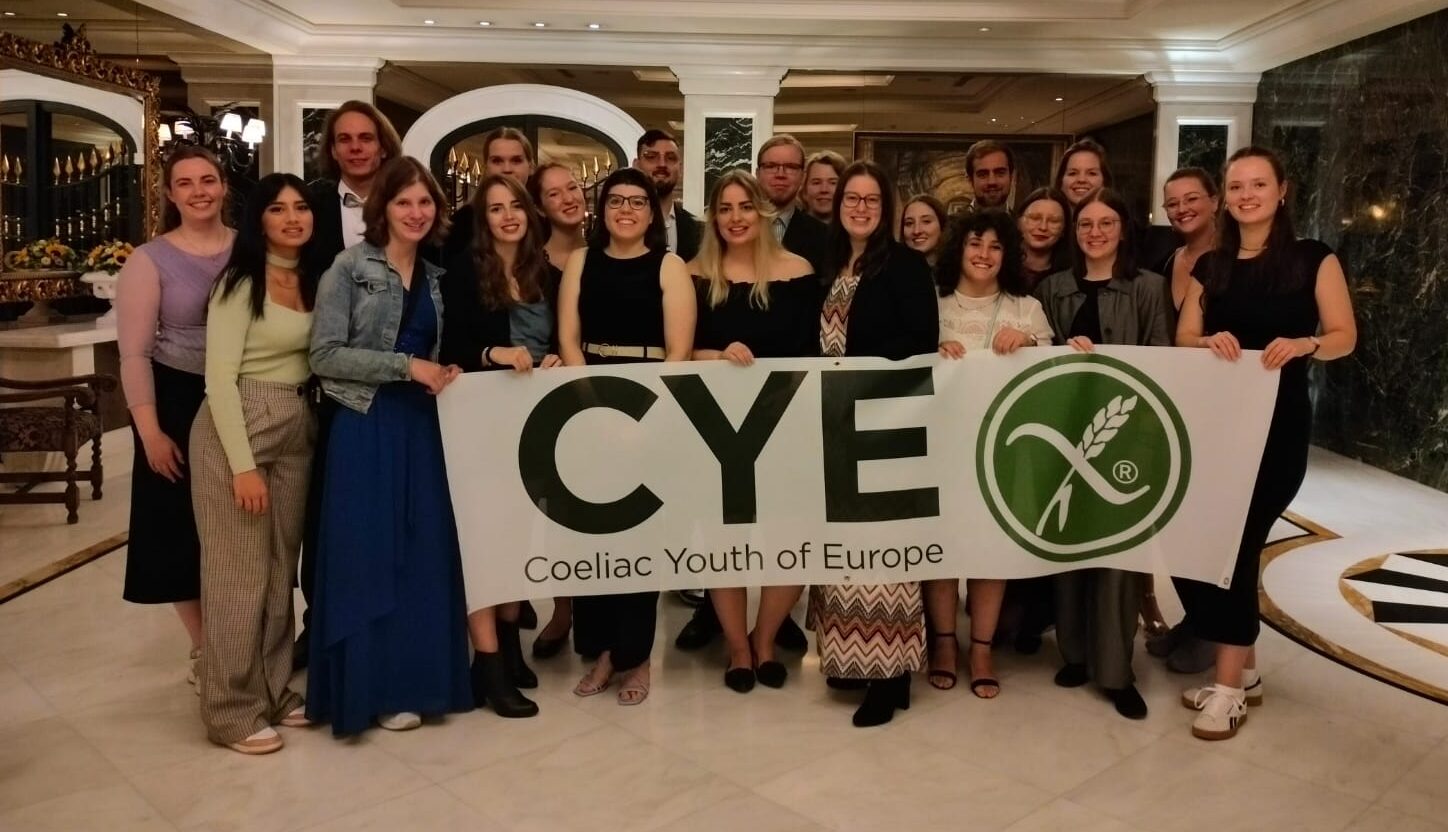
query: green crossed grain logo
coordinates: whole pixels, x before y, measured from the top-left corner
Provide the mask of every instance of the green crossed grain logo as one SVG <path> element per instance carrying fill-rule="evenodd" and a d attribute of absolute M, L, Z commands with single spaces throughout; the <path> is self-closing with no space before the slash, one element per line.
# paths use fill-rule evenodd
<path fill-rule="evenodd" d="M 1125 362 L 1099 355 L 1072 355 L 1038 363 L 1011 380 L 990 405 L 977 440 L 977 472 L 983 496 L 993 516 L 1010 537 L 1036 556 L 1056 562 L 1077 562 L 1116 553 L 1143 543 L 1164 527 L 1181 503 L 1191 475 L 1189 438 L 1177 409 L 1157 384 Z"/>

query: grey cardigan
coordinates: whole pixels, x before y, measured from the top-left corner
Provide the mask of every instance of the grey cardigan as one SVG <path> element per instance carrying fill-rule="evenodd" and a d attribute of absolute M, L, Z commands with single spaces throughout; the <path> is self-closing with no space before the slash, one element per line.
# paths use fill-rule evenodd
<path fill-rule="evenodd" d="M 1098 304 L 1103 340 L 1107 345 L 1170 346 L 1174 344 L 1175 317 L 1167 281 L 1160 275 L 1143 269 L 1132 279 L 1112 278 L 1099 291 Z M 1052 329 L 1056 334 L 1055 344 L 1065 344 L 1076 315 L 1085 301 L 1085 295 L 1077 286 L 1075 277 L 1069 269 L 1045 277 L 1035 289 L 1034 295 L 1041 302 Z"/>
<path fill-rule="evenodd" d="M 364 241 L 343 251 L 321 278 L 317 291 L 310 348 L 310 368 L 319 377 L 323 391 L 342 405 L 361 413 L 367 413 L 380 384 L 409 380 L 410 356 L 394 351 L 404 304 L 402 278 L 388 262 L 383 250 Z M 418 256 L 436 310 L 438 333 L 442 328 L 442 300 L 438 283 L 443 270 Z M 439 344 L 435 342 L 429 358 L 436 362 Z"/>

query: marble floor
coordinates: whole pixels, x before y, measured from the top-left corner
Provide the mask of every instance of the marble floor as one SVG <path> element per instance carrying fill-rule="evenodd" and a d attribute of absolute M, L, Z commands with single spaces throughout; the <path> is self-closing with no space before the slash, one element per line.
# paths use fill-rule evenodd
<path fill-rule="evenodd" d="M 1136 665 L 1152 714 L 1141 723 L 1123 720 L 1094 692 L 1054 688 L 1051 644 L 1037 657 L 999 656 L 1004 692 L 997 701 L 976 701 L 965 688 L 939 693 L 918 680 L 911 708 L 884 728 L 851 728 L 852 698 L 826 690 L 811 657 L 795 668 L 788 688 L 738 695 L 722 687 L 722 652 L 687 655 L 665 646 L 689 612 L 671 599 L 663 601 L 652 697 L 640 707 L 620 708 L 610 696 L 581 701 L 568 692 L 583 666 L 572 657 L 537 663 L 541 717 L 507 722 L 483 710 L 399 735 L 378 730 L 342 743 L 323 730 L 285 730 L 287 748 L 269 757 L 249 758 L 207 744 L 185 675 L 185 639 L 170 610 L 122 604 L 123 549 L 0 605 L 0 830 L 267 830 L 752 830 L 975 829 L 1092 832 L 1191 830 L 1351 830 L 1355 832 L 1448 832 L 1448 708 L 1351 671 L 1265 628 L 1259 648 L 1269 698 L 1232 742 L 1209 744 L 1192 739 L 1176 694 L 1192 678 L 1173 676 L 1139 650 Z M 1373 535 L 1392 517 L 1393 530 L 1448 531 L 1448 497 L 1325 453 L 1317 453 L 1295 511 L 1343 535 Z M 24 565 L 59 558 L 124 529 L 126 478 L 114 477 L 102 504 L 84 503 L 77 527 L 38 514 L 54 507 L 0 508 L 0 560 L 6 581 Z M 1169 617 L 1178 611 L 1167 581 L 1159 584 Z"/>

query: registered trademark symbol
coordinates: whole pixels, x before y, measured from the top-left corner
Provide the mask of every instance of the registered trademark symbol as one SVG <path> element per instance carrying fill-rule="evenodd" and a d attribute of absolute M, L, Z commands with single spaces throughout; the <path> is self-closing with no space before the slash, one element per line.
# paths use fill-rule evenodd
<path fill-rule="evenodd" d="M 1133 483 L 1138 479 L 1139 473 L 1137 465 L 1129 460 L 1122 460 L 1115 463 L 1112 470 L 1113 477 L 1118 482 L 1124 485 Z"/>

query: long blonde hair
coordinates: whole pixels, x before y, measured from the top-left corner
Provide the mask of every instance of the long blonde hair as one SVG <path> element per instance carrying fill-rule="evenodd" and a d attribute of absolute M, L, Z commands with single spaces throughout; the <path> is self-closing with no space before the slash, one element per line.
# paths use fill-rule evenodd
<path fill-rule="evenodd" d="M 769 306 L 768 287 L 770 270 L 783 249 L 774 235 L 773 222 L 779 213 L 755 177 L 741 168 L 725 172 L 716 183 L 710 195 L 705 214 L 706 232 L 696 259 L 703 279 L 709 282 L 708 303 L 712 309 L 727 301 L 730 285 L 723 272 L 723 260 L 725 245 L 717 226 L 718 209 L 725 189 L 732 185 L 741 186 L 759 214 L 760 231 L 754 243 L 755 281 L 750 293 L 750 305 L 765 310 Z"/>

